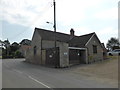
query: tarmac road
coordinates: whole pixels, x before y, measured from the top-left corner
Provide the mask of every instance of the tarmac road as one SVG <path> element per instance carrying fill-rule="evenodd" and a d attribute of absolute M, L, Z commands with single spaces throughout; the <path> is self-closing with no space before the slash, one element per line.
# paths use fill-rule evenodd
<path fill-rule="evenodd" d="M 44 67 L 45 66 L 35 65 L 23 62 L 25 60 L 23 59 L 3 59 L 2 62 L 2 88 L 115 88 L 114 86 L 110 85 L 107 83 L 103 83 L 93 80 L 90 79 L 90 77 L 85 76 L 78 74 L 80 75 L 70 72 L 69 71 L 69 70 L 65 68 L 60 69 Z"/>

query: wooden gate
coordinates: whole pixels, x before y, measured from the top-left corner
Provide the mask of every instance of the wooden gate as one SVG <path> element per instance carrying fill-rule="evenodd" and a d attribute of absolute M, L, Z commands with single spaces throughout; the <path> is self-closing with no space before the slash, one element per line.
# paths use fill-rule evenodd
<path fill-rule="evenodd" d="M 85 63 L 86 57 L 86 52 L 85 54 L 86 51 L 85 50 L 75 49 L 69 49 L 69 63 L 72 64 L 81 64 Z"/>
<path fill-rule="evenodd" d="M 75 49 L 71 49 L 73 50 L 69 50 L 69 58 L 70 64 L 79 64 L 80 62 L 80 58 L 79 54 L 80 56 L 79 50 Z"/>
<path fill-rule="evenodd" d="M 47 66 L 54 67 L 59 67 L 59 61 L 60 63 L 59 59 L 60 61 L 59 56 L 59 50 L 58 46 L 55 50 L 55 48 L 51 48 L 46 50 L 46 62 L 45 62 Z"/>

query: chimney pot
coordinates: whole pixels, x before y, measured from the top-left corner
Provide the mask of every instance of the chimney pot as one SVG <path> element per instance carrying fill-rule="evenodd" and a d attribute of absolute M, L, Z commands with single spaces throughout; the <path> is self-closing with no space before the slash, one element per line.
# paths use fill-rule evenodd
<path fill-rule="evenodd" d="M 70 33 L 71 36 L 74 36 L 74 32 L 75 32 L 73 28 L 71 28 Z"/>

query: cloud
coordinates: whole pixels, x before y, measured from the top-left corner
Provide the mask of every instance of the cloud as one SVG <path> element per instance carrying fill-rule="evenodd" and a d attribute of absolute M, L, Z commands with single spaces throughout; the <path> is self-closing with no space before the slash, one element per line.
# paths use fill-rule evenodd
<path fill-rule="evenodd" d="M 111 37 L 112 35 L 115 36 L 116 34 L 116 30 L 112 28 L 116 27 L 114 25 L 110 27 L 105 27 L 105 24 L 100 31 L 99 29 L 95 30 L 94 29 L 99 28 L 93 24 L 93 29 L 91 25 L 88 25 L 90 21 L 93 23 L 96 18 L 100 20 L 113 20 L 118 18 L 118 12 L 117 7 L 114 7 L 110 5 L 106 6 L 108 4 L 113 4 L 114 1 L 116 5 L 116 0 L 56 0 L 56 11 L 57 25 L 59 25 L 57 29 L 60 29 L 57 31 L 65 32 L 67 33 L 67 29 L 73 27 L 75 30 L 75 34 L 79 36 L 80 35 L 90 33 L 96 31 L 97 34 L 101 37 L 102 37 L 102 40 L 106 40 L 105 37 Z M 47 28 L 49 25 L 46 24 L 46 21 L 53 22 L 53 0 L 1 0 L 0 5 L 0 7 L 2 14 L 0 14 L 0 20 L 4 20 L 10 23 L 14 24 L 18 24 L 24 26 L 30 27 L 33 29 L 34 27 L 38 27 L 43 28 L 41 27 Z M 80 28 L 76 25 L 80 24 Z M 104 10 L 104 7 L 108 7 L 107 9 L 105 8 Z M 98 8 L 99 8 L 99 10 L 95 9 Z M 101 25 L 102 27 L 102 23 L 100 23 Z M 97 13 L 94 15 L 92 14 Z M 109 36 L 108 34 L 109 31 Z M 99 22 L 98 20 L 97 22 Z M 93 18 L 95 19 L 92 19 Z M 96 24 L 96 21 L 95 22 Z M 65 30 L 66 28 L 66 31 Z"/>
<path fill-rule="evenodd" d="M 118 30 L 113 28 L 114 27 L 107 27 L 105 28 L 104 28 L 98 31 L 99 34 L 104 36 L 108 34 L 112 36 L 112 35 L 116 35 L 118 34 Z M 119 36 L 115 36 L 117 37 Z"/>
<path fill-rule="evenodd" d="M 107 42 L 111 37 L 115 37 L 118 38 L 118 30 L 112 27 L 105 27 L 101 29 L 96 32 L 99 37 L 101 41 L 102 42 L 107 43 Z"/>
<path fill-rule="evenodd" d="M 79 28 L 74 28 L 76 36 L 77 35 L 78 36 L 90 33 L 94 32 L 94 31 L 87 27 L 81 27 Z"/>
<path fill-rule="evenodd" d="M 102 19 L 103 20 L 110 19 L 111 20 L 118 19 L 118 8 L 117 7 L 115 8 L 109 8 L 111 9 L 101 11 L 95 14 L 95 18 Z"/>
<path fill-rule="evenodd" d="M 31 0 L 14 0 L 8 1 L 10 0 L 4 0 L 4 1 L 2 0 L 1 3 L 0 9 L 2 10 L 2 15 L 1 13 L 0 17 L 2 17 L 2 20 L 5 20 L 9 22 L 10 23 L 19 24 L 24 26 L 28 26 L 31 27 L 34 23 L 35 21 L 39 20 L 39 19 L 45 12 L 50 6 L 50 2 L 48 0 L 46 5 L 46 0 L 33 0 L 35 1 Z M 39 6 L 40 4 L 40 8 Z M 39 12 L 38 10 L 39 8 Z"/>
<path fill-rule="evenodd" d="M 69 25 L 73 24 L 77 22 L 84 21 L 84 19 L 89 15 L 86 15 L 86 11 L 91 9 L 89 8 L 92 7 L 99 5 L 100 4 L 102 4 L 100 3 L 104 1 L 102 0 L 60 0 L 62 1 L 58 1 L 57 4 L 57 20 L 61 22 L 65 25 Z"/>
<path fill-rule="evenodd" d="M 3 19 L 11 23 L 20 24 L 20 25 L 33 27 L 36 26 L 44 26 L 45 23 L 44 22 L 48 21 L 52 21 L 53 23 L 53 6 L 51 9 L 52 3 L 53 5 L 53 0 L 9 0 L 1 0 L 1 4 L 0 8 L 2 8 L 2 16 L 0 16 Z M 56 7 L 57 21 L 65 25 L 70 25 L 80 21 L 84 20 L 86 16 L 85 13 L 85 9 L 87 9 L 92 6 L 95 6 L 101 3 L 104 0 L 56 0 L 57 7 L 56 5 Z"/>

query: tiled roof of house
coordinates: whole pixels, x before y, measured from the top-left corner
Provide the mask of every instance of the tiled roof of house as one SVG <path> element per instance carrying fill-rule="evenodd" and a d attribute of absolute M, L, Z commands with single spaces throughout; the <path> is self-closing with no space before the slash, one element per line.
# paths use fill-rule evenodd
<path fill-rule="evenodd" d="M 35 28 L 35 30 L 37 30 L 39 34 L 42 38 L 44 40 L 54 40 L 54 34 L 55 36 L 54 31 L 47 30 L 43 29 Z M 62 33 L 56 32 L 56 39 L 57 41 L 66 42 L 69 40 L 70 36 L 70 35 Z"/>
<path fill-rule="evenodd" d="M 71 39 L 70 43 L 69 41 L 70 46 L 79 47 L 84 47 L 85 45 L 89 40 L 95 33 L 91 33 L 89 34 L 83 35 L 75 37 L 72 39 Z"/>
<path fill-rule="evenodd" d="M 71 37 L 71 36 L 72 35 L 63 33 L 57 32 L 56 33 L 56 41 L 64 42 L 69 43 L 69 46 L 82 47 L 86 46 L 85 45 L 92 36 L 92 35 L 96 33 L 92 33 L 84 35 Z M 55 40 L 54 34 L 55 36 L 54 31 L 47 30 L 38 28 L 36 28 L 34 29 L 37 30 L 39 34 L 42 38 L 42 40 L 51 40 L 51 41 Z"/>

